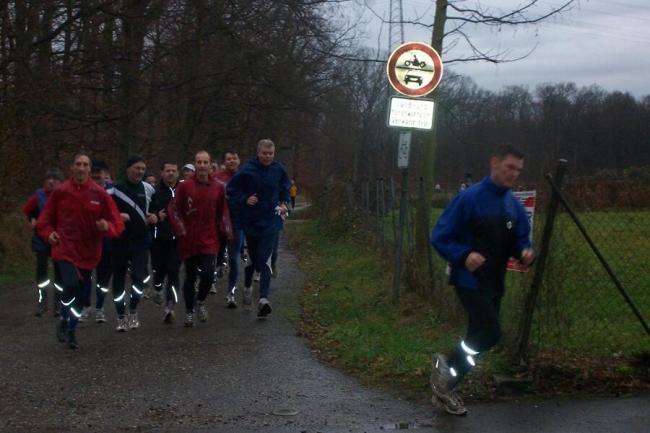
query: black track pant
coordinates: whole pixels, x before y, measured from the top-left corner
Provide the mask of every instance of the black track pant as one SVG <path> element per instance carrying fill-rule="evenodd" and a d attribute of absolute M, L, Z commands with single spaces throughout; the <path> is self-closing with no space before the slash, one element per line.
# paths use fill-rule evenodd
<path fill-rule="evenodd" d="M 131 268 L 131 286 L 129 308 L 132 312 L 136 310 L 140 299 L 144 291 L 144 285 L 143 281 L 147 274 L 147 263 L 149 250 L 145 247 L 124 246 L 117 243 L 113 245 L 112 255 L 113 267 L 113 293 L 116 309 L 118 316 L 123 316 L 125 312 L 127 298 L 126 294 L 125 283 L 127 270 Z"/>
<path fill-rule="evenodd" d="M 499 315 L 502 296 L 486 289 L 469 289 L 457 287 L 456 292 L 468 316 L 468 325 L 465 339 L 449 354 L 448 359 L 449 366 L 454 368 L 457 373 L 455 383 L 458 384 L 474 365 L 474 357 L 496 345 L 501 336 L 501 329 L 499 319 Z"/>
<path fill-rule="evenodd" d="M 38 297 L 39 303 L 45 305 L 47 301 L 48 289 L 50 287 L 54 288 L 53 305 L 55 311 L 59 308 L 60 292 L 57 288 L 56 290 L 54 283 L 58 283 L 61 288 L 61 280 L 59 271 L 56 265 L 54 267 L 54 282 L 48 278 L 48 261 L 50 257 L 50 253 L 48 249 L 43 251 L 34 251 L 36 258 L 36 282 L 38 290 Z"/>
<path fill-rule="evenodd" d="M 75 329 L 83 307 L 84 286 L 90 282 L 91 274 L 91 270 L 85 270 L 77 268 L 74 264 L 66 261 L 58 261 L 56 265 L 60 273 L 63 292 L 61 296 L 61 320 L 68 321 L 68 329 Z"/>
<path fill-rule="evenodd" d="M 185 280 L 183 286 L 183 290 L 186 308 L 187 313 L 193 311 L 195 298 L 195 288 L 196 279 L 199 278 L 199 291 L 196 297 L 201 303 L 205 300 L 208 294 L 213 281 L 216 255 L 197 255 L 188 258 L 185 262 Z"/>
<path fill-rule="evenodd" d="M 179 301 L 177 291 L 179 288 L 179 273 L 181 262 L 177 250 L 176 240 L 172 239 L 165 240 L 155 239 L 152 245 L 151 250 L 152 269 L 154 277 L 153 284 L 155 291 L 161 291 L 165 286 L 167 304 L 171 303 L 175 304 Z"/>

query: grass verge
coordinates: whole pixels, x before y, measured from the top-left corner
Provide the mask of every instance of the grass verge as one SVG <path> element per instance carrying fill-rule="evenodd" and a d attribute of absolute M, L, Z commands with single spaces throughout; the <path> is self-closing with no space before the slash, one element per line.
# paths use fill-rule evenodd
<path fill-rule="evenodd" d="M 399 306 L 392 305 L 390 293 L 392 280 L 391 266 L 382 259 L 375 248 L 360 236 L 348 233 L 344 236 L 333 232 L 325 225 L 312 219 L 299 224 L 291 225 L 289 239 L 292 246 L 299 254 L 301 267 L 306 276 L 306 286 L 302 301 L 303 314 L 300 326 L 301 333 L 311 340 L 313 347 L 326 362 L 350 372 L 366 384 L 388 390 L 396 390 L 407 398 L 422 400 L 430 398 L 428 379 L 431 370 L 430 361 L 432 353 L 447 350 L 457 343 L 464 330 L 463 324 L 454 324 L 444 313 L 436 312 L 429 303 L 414 295 L 407 293 L 403 295 Z M 487 356 L 479 371 L 463 387 L 464 394 L 473 398 L 485 398 L 492 395 L 492 374 L 500 370 L 504 363 L 499 354 L 495 353 Z"/>
<path fill-rule="evenodd" d="M 330 225 L 312 219 L 288 226 L 289 241 L 300 258 L 300 266 L 306 277 L 306 285 L 302 300 L 301 333 L 309 338 L 314 349 L 327 363 L 351 373 L 366 384 L 398 393 L 412 399 L 424 401 L 430 397 L 428 382 L 431 354 L 438 351 L 448 351 L 464 335 L 464 324 L 456 322 L 445 311 L 413 294 L 404 294 L 398 307 L 391 305 L 392 264 L 387 262 L 362 232 L 348 231 L 341 233 Z M 650 390 L 650 359 L 643 353 L 635 357 L 577 355 L 558 351 L 540 350 L 530 366 L 531 386 L 522 390 L 536 396 L 620 394 Z M 498 348 L 481 357 L 479 365 L 462 386 L 461 391 L 467 399 L 486 399 L 504 395 L 495 383 L 494 375 L 517 376 L 504 351 Z"/>

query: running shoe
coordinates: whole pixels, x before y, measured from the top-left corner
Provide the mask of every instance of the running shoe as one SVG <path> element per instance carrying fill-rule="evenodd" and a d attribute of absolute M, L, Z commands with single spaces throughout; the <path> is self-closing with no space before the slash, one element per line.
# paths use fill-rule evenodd
<path fill-rule="evenodd" d="M 249 309 L 253 308 L 252 307 L 252 287 L 244 287 L 243 292 L 243 304 L 244 308 Z"/>
<path fill-rule="evenodd" d="M 257 316 L 261 318 L 268 316 L 272 311 L 271 305 L 270 304 L 267 298 L 260 298 L 258 305 L 258 311 Z"/>
<path fill-rule="evenodd" d="M 206 305 L 203 303 L 199 303 L 198 308 L 198 318 L 200 322 L 206 322 L 208 319 L 208 313 Z"/>
<path fill-rule="evenodd" d="M 194 325 L 194 316 L 193 312 L 186 312 L 184 322 L 184 326 L 187 327 L 193 327 Z"/>
<path fill-rule="evenodd" d="M 254 274 L 253 281 L 255 282 L 259 282 L 260 280 L 260 274 L 259 272 L 255 272 Z"/>
<path fill-rule="evenodd" d="M 225 266 L 221 265 L 217 267 L 215 274 L 217 280 L 222 279 L 224 275 L 224 267 Z"/>
<path fill-rule="evenodd" d="M 74 350 L 78 349 L 79 346 L 77 340 L 76 341 L 75 330 L 73 329 L 67 331 L 67 340 L 68 346 L 69 348 Z"/>
<path fill-rule="evenodd" d="M 208 293 L 213 294 L 217 294 L 217 287 L 216 282 L 213 282 L 211 286 L 210 292 Z"/>
<path fill-rule="evenodd" d="M 126 317 L 124 316 L 120 316 L 117 320 L 117 324 L 116 328 L 115 328 L 117 332 L 127 332 L 128 328 L 128 322 Z"/>
<path fill-rule="evenodd" d="M 128 316 L 128 325 L 130 329 L 134 330 L 139 328 L 140 324 L 137 311 L 133 312 L 130 312 Z"/>
<path fill-rule="evenodd" d="M 57 324 L 56 331 L 57 340 L 63 344 L 66 340 L 67 321 L 60 319 Z"/>
<path fill-rule="evenodd" d="M 173 323 L 174 319 L 174 308 L 173 304 L 168 304 L 165 308 L 163 320 L 164 323 L 169 324 Z"/>
<path fill-rule="evenodd" d="M 448 365 L 446 356 L 439 354 L 435 354 L 432 359 L 432 372 L 430 378 L 431 389 L 433 393 L 432 400 L 433 404 L 443 409 L 448 413 L 455 415 L 465 415 L 467 411 L 462 400 L 457 393 L 453 392 L 453 384 L 454 378 Z"/>
<path fill-rule="evenodd" d="M 237 304 L 234 293 L 230 292 L 226 297 L 226 307 L 229 309 L 236 309 L 238 305 Z"/>
<path fill-rule="evenodd" d="M 91 307 L 83 307 L 81 314 L 81 315 L 78 319 L 79 322 L 85 322 L 89 320 L 90 319 L 92 310 Z"/>
<path fill-rule="evenodd" d="M 96 308 L 95 311 L 95 319 L 96 323 L 104 323 L 107 321 L 105 313 L 103 308 Z"/>

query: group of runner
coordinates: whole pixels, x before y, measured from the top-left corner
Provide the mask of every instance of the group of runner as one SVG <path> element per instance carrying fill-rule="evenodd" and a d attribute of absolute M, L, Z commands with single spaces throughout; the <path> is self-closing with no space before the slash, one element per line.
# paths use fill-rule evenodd
<path fill-rule="evenodd" d="M 225 267 L 229 268 L 226 301 L 227 308 L 238 308 L 237 286 L 242 249 L 247 245 L 248 265 L 245 269 L 241 302 L 246 309 L 253 309 L 253 273 L 259 273 L 258 317 L 264 318 L 272 312 L 269 296 L 271 277 L 275 269 L 279 232 L 288 213 L 288 202 L 294 204 L 297 190 L 283 166 L 275 160 L 275 145 L 270 139 L 263 139 L 258 142 L 256 157 L 240 167 L 240 158 L 235 150 L 224 151 L 221 165 L 214 162 L 207 151 L 196 152 L 193 162 L 184 166 L 181 180 L 177 163 L 166 161 L 161 165 L 160 179 L 153 187 L 146 173 L 146 161 L 141 155 L 130 155 L 126 162 L 124 179 L 112 184 L 108 166 L 102 161 L 92 161 L 86 153 L 75 154 L 71 168 L 72 177 L 64 181 L 60 170 L 49 170 L 42 185 L 22 209 L 34 228 L 32 247 L 37 259 L 38 316 L 42 316 L 47 308 L 48 288 L 53 287 L 55 315 L 60 317 L 56 329 L 57 339 L 73 349 L 78 348 L 76 333 L 78 321 L 90 320 L 93 310 L 91 305 L 92 275 L 94 270 L 96 299 L 94 313 L 96 322 L 105 322 L 104 301 L 111 285 L 117 316 L 116 331 L 123 332 L 140 327 L 137 308 L 148 284 L 152 284 L 152 300 L 164 307 L 163 322 L 172 323 L 181 287 L 185 308 L 184 326 L 195 326 L 195 314 L 200 322 L 208 321 L 206 299 L 218 275 L 222 275 Z M 54 280 L 48 278 L 48 256 L 54 261 Z M 184 264 L 184 280 L 180 286 L 180 266 Z M 150 257 L 152 276 L 148 271 Z M 130 288 L 125 284 L 130 276 Z"/>

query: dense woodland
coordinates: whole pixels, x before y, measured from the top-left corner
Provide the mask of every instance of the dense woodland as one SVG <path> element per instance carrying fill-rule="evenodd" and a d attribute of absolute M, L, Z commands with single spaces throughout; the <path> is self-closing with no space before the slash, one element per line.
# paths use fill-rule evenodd
<path fill-rule="evenodd" d="M 277 142 L 279 158 L 303 187 L 315 193 L 329 176 L 349 182 L 394 174 L 396 134 L 385 127 L 388 90 L 382 61 L 388 55 L 365 52 L 357 46 L 357 29 L 343 16 L 337 1 L 317 0 L 17 0 L 3 2 L 0 22 L 0 208 L 12 208 L 36 186 L 48 166 L 65 167 L 72 153 L 81 148 L 109 162 L 118 176 L 128 153 L 141 152 L 155 168 L 164 160 L 187 162 L 195 150 L 205 148 L 217 155 L 226 148 L 235 147 L 244 157 L 251 155 L 257 140 L 266 136 Z M 580 89 L 571 83 L 541 84 L 535 88 L 511 87 L 497 93 L 478 88 L 469 78 L 456 75 L 448 68 L 440 87 L 440 103 L 437 110 L 439 139 L 434 177 L 441 182 L 456 182 L 468 171 L 478 177 L 485 172 L 487 154 L 500 142 L 519 145 L 529 157 L 525 179 L 534 181 L 551 168 L 556 158 L 567 157 L 575 174 L 628 173 L 630 168 L 650 165 L 650 96 L 636 98 L 626 93 L 604 91 L 596 85 Z M 417 132 L 413 159 L 426 140 Z"/>

